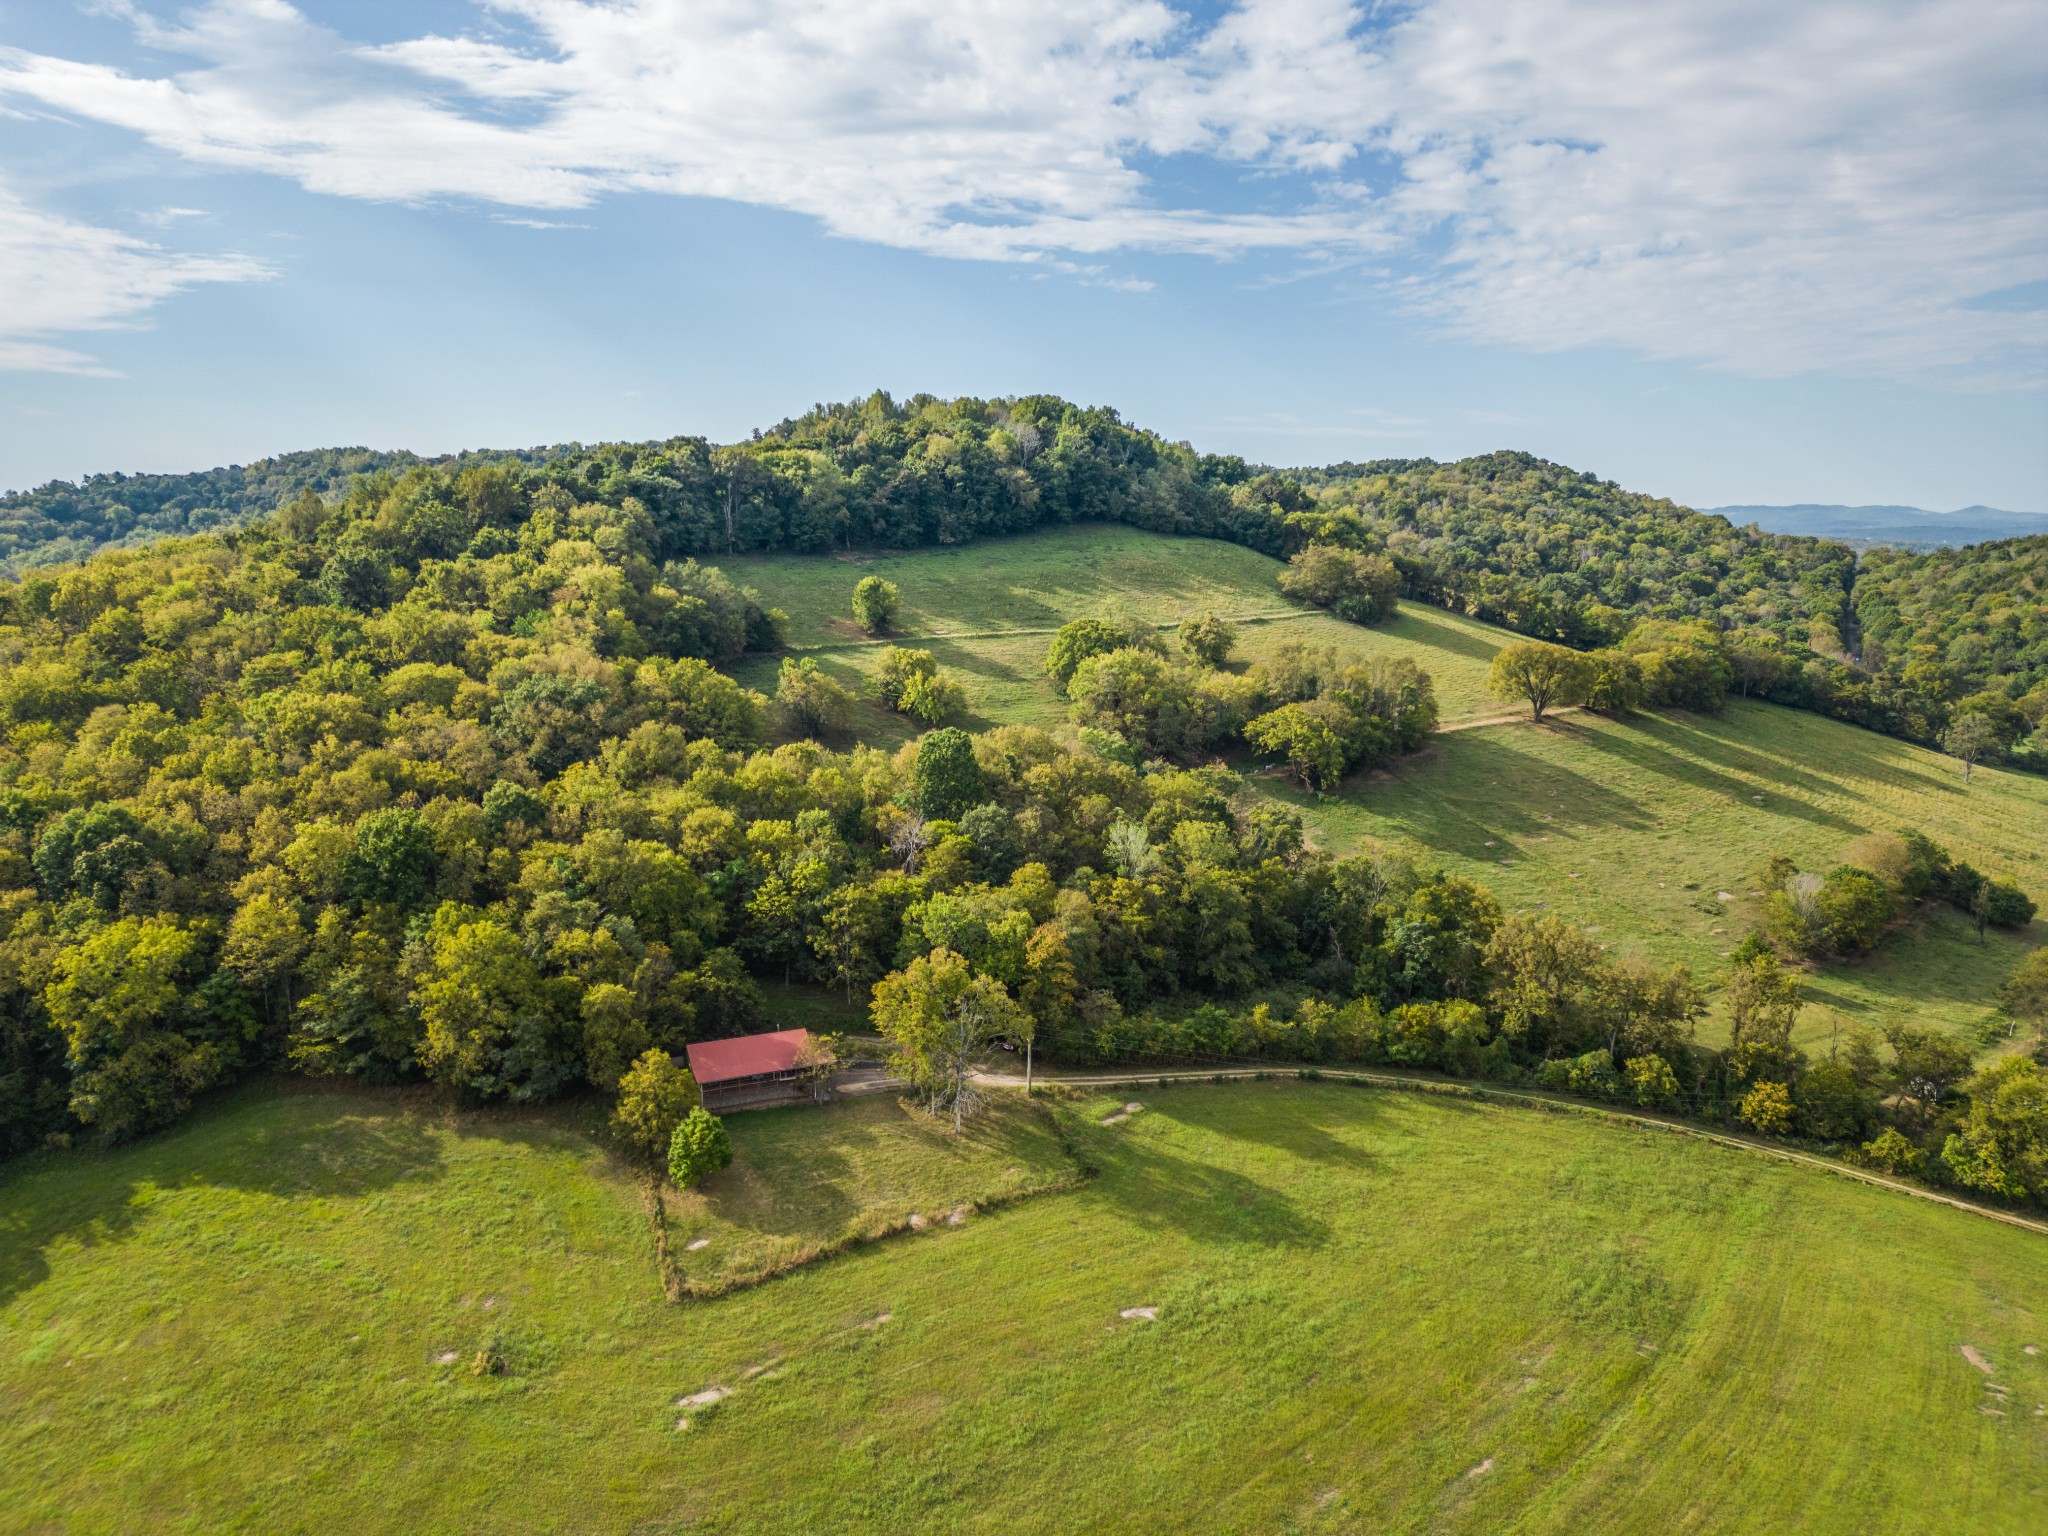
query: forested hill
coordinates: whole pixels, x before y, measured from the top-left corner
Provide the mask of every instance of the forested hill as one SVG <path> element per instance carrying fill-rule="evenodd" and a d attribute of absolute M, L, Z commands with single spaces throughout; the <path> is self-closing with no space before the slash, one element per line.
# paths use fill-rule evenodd
<path fill-rule="evenodd" d="M 1209 535 L 1284 556 L 1312 540 L 1389 553 L 1410 596 L 1581 647 L 1607 643 L 1640 617 L 1705 619 L 1742 640 L 1743 688 L 1927 742 L 1938 739 L 1958 701 L 1987 692 L 2015 701 L 2048 678 L 2038 540 L 1915 556 L 1887 550 L 1862 568 L 1880 576 L 1882 596 L 1864 597 L 1855 554 L 1842 544 L 1745 528 L 1519 452 L 1499 452 L 1451 463 L 1400 459 L 1280 473 L 1190 448 L 1055 397 L 896 401 L 880 393 L 861 401 L 820 407 L 731 446 L 692 436 L 639 444 L 574 445 L 428 461 L 359 449 L 315 451 L 189 476 L 103 476 L 0 498 L 0 570 L 74 559 L 98 545 L 243 524 L 310 490 L 332 503 L 361 471 L 384 475 L 366 503 L 410 509 L 325 524 L 338 579 L 396 597 L 430 566 L 490 558 L 467 541 L 505 536 L 452 489 L 463 471 L 494 460 L 514 466 L 523 494 L 549 484 L 573 502 L 635 509 L 658 561 L 741 552 L 952 543 L 1069 521 L 1110 520 L 1164 532 Z M 1858 666 L 1859 627 L 1881 643 Z"/>
<path fill-rule="evenodd" d="M 294 452 L 246 464 L 178 474 L 96 474 L 79 483 L 54 481 L 34 490 L 0 493 L 0 572 L 15 574 L 30 567 L 79 561 L 101 548 L 142 544 L 157 538 L 237 527 L 269 513 L 309 488 L 324 495 L 338 495 L 358 474 L 417 463 L 416 455 L 355 447 Z"/>

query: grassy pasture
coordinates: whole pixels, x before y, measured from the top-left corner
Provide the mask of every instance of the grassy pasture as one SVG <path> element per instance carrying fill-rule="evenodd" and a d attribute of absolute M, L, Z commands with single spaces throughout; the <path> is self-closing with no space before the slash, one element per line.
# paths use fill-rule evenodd
<path fill-rule="evenodd" d="M 959 547 L 840 557 L 746 557 L 721 562 L 730 574 L 790 614 L 790 644 L 862 694 L 884 648 L 893 642 L 928 649 L 967 690 L 970 729 L 1008 723 L 1049 725 L 1065 718 L 1065 706 L 1042 672 L 1051 633 L 1073 619 L 1099 615 L 1110 601 L 1122 601 L 1135 618 L 1168 627 L 1211 610 L 1240 624 L 1239 663 L 1258 659 L 1289 640 L 1332 645 L 1350 659 L 1397 651 L 1414 655 L 1434 677 L 1445 721 L 1473 719 L 1500 710 L 1484 691 L 1484 677 L 1500 632 L 1463 617 L 1412 604 L 1390 625 L 1365 630 L 1284 597 L 1275 585 L 1278 563 L 1256 552 L 1210 540 L 1170 538 L 1112 525 L 1085 525 Z M 851 618 L 851 588 L 868 573 L 897 582 L 905 605 L 895 633 L 880 642 L 866 638 Z M 862 711 L 857 731 L 865 741 L 892 746 L 917 733 L 912 722 L 870 703 Z M 753 657 L 732 670 L 748 685 L 772 692 L 777 661 Z"/>
<path fill-rule="evenodd" d="M 1126 1094 L 1069 1108 L 1101 1176 L 1083 1187 L 875 1246 L 709 1303 L 663 1305 L 636 1187 L 583 1133 L 576 1114 L 449 1118 L 410 1099 L 250 1088 L 138 1147 L 28 1163 L 0 1188 L 0 1531 L 360 1532 L 1300 1531 L 1305 1532 L 2034 1532 L 2048 1481 L 2048 1339 L 2048 1270 L 2039 1236 L 1736 1151 L 1589 1119 L 1328 1085 L 1283 1083 L 1135 1090 L 1143 1110 L 1112 1128 L 1099 1123 Z M 835 1136 L 826 1118 L 733 1119 L 743 1156 L 763 1137 Z M 505 1353 L 507 1374 L 471 1376 L 467 1362 L 489 1340 Z M 733 1394 L 710 1409 L 679 1409 L 677 1399 L 717 1386 Z"/>
<path fill-rule="evenodd" d="M 1240 654 L 1249 661 L 1289 638 L 1335 644 L 1348 655 L 1404 651 L 1434 676 L 1448 732 L 1416 759 L 1322 797 L 1304 797 L 1275 775 L 1258 782 L 1300 808 L 1324 845 L 1343 851 L 1367 835 L 1426 851 L 1454 871 L 1487 882 L 1511 909 L 1542 904 L 1592 928 L 1615 950 L 1686 963 L 1710 977 L 1751 925 L 1756 870 L 1773 851 L 1823 871 L 1864 833 L 1915 825 L 1987 873 L 2017 880 L 2048 907 L 2048 780 L 1982 768 L 1966 788 L 1955 763 L 1935 753 L 1812 714 L 1736 699 L 1722 717 L 1644 715 L 1621 723 L 1581 712 L 1538 729 L 1523 722 L 1469 727 L 1507 711 L 1484 691 L 1486 667 L 1511 633 L 1410 601 L 1393 624 L 1365 629 L 1289 603 L 1275 587 L 1276 561 L 1236 546 L 1107 526 L 1084 526 L 956 548 L 853 557 L 779 557 L 728 562 L 737 577 L 792 614 L 792 639 L 850 685 L 861 686 L 881 647 L 861 639 L 849 613 L 853 582 L 872 571 L 899 583 L 905 600 L 902 643 L 926 646 L 967 685 L 974 729 L 998 723 L 1055 723 L 1065 711 L 1041 672 L 1049 631 L 1114 599 L 1160 624 L 1209 608 L 1246 622 Z M 1906 1018 L 1968 1032 L 1991 1017 L 1998 986 L 2027 948 L 2048 940 L 2043 920 L 2021 937 L 1992 932 L 1981 946 L 1968 922 L 1946 910 L 1930 914 L 1865 959 L 1814 974 L 1799 1031 L 1803 1044 L 1823 1044 L 1840 1025 Z M 868 704 L 858 724 L 862 739 L 893 746 L 915 733 L 903 718 Z M 738 675 L 770 689 L 775 662 L 756 658 Z"/>
<path fill-rule="evenodd" d="M 970 1205 L 1001 1203 L 1071 1182 L 1077 1173 L 1046 1117 L 1010 1096 L 1000 1096 L 955 1139 L 949 1124 L 920 1112 L 888 1093 L 831 1104 L 752 1111 L 731 1119 L 736 1155 L 733 1167 L 699 1190 L 663 1190 L 671 1254 L 692 1289 L 713 1289 L 785 1269 L 833 1246 L 896 1232 L 914 1215 L 940 1221 Z"/>
<path fill-rule="evenodd" d="M 1315 801 L 1269 779 L 1270 791 L 1294 802 L 1327 844 L 1344 848 L 1367 836 L 1426 847 L 1453 871 L 1485 882 L 1510 909 L 1542 906 L 1589 926 L 1613 949 L 1683 962 L 1710 976 L 1755 921 L 1755 873 L 1772 852 L 1784 852 L 1809 869 L 1826 870 L 1864 833 L 1915 825 L 1985 871 L 2012 878 L 2048 905 L 2048 780 L 1981 769 L 1966 788 L 1951 759 L 1808 713 L 1734 700 L 1724 716 L 1647 715 L 1620 722 L 1583 712 L 1536 729 L 1523 722 L 1450 734 L 1414 759 Z M 1901 1018 L 1969 1031 L 1990 1017 L 1998 986 L 2029 947 L 2048 939 L 2040 918 L 2021 935 L 1991 930 L 1982 944 L 1963 915 L 1941 907 L 1927 912 L 1864 959 L 1822 967 L 1809 978 L 1798 1035 L 1807 1045 L 1824 1044 L 1836 1026 Z"/>

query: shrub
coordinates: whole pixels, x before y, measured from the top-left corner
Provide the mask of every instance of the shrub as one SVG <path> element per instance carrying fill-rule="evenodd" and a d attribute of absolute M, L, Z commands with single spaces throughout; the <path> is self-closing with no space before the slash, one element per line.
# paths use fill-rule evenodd
<path fill-rule="evenodd" d="M 1991 882 L 1983 899 L 1985 920 L 1992 925 L 2008 928 L 2021 928 L 2030 923 L 2036 913 L 2036 903 L 2012 882 Z"/>
<path fill-rule="evenodd" d="M 1673 1103 L 1678 1097 L 1680 1086 L 1671 1066 L 1659 1054 L 1629 1059 L 1623 1067 L 1631 1095 L 1638 1105 L 1646 1107 L 1662 1107 Z"/>
<path fill-rule="evenodd" d="M 877 698 L 891 709 L 927 725 L 934 725 L 964 704 L 964 694 L 958 685 L 944 677 L 931 651 L 890 647 L 884 654 L 872 685 Z"/>
<path fill-rule="evenodd" d="M 940 675 L 921 676 L 911 678 L 902 691 L 897 706 L 901 712 L 922 724 L 933 726 L 965 706 L 965 692 L 959 685 Z"/>
<path fill-rule="evenodd" d="M 1623 1097 L 1623 1077 L 1615 1071 L 1607 1051 L 1601 1049 L 1570 1058 L 1553 1058 L 1543 1062 L 1538 1072 L 1538 1079 L 1545 1088 L 1613 1102 Z"/>
<path fill-rule="evenodd" d="M 1891 895 L 1883 883 L 1871 872 L 1843 864 L 1828 872 L 1814 898 L 1815 917 L 1814 935 L 1820 946 L 1838 955 L 1858 953 L 1874 946 L 1882 936 L 1892 912 Z"/>
<path fill-rule="evenodd" d="M 858 582 L 854 589 L 852 603 L 854 615 L 865 631 L 873 636 L 888 632 L 893 626 L 900 611 L 900 592 L 894 584 L 876 575 L 870 575 Z"/>
<path fill-rule="evenodd" d="M 681 1188 L 692 1187 L 708 1176 L 729 1166 L 733 1157 L 731 1142 L 721 1119 L 708 1113 L 700 1105 L 691 1109 L 672 1134 L 668 1156 L 668 1170 L 671 1181 Z"/>
<path fill-rule="evenodd" d="M 1735 1110 L 1737 1119 L 1763 1135 L 1784 1135 L 1791 1129 L 1794 1113 L 1791 1093 L 1785 1084 L 1767 1081 L 1758 1083 L 1738 1100 Z"/>
<path fill-rule="evenodd" d="M 1896 1128 L 1888 1127 L 1861 1147 L 1856 1160 L 1871 1168 L 1894 1176 L 1907 1176 L 1919 1173 L 1925 1155 Z"/>

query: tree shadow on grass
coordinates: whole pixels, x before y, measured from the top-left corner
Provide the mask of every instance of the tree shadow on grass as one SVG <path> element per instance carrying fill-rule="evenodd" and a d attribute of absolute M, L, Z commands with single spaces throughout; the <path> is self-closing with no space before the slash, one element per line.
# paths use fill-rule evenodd
<path fill-rule="evenodd" d="M 1396 770 L 1392 796 L 1369 784 L 1347 796 L 1431 848 L 1477 860 L 1495 860 L 1512 854 L 1511 842 L 1581 826 L 1601 829 L 1648 830 L 1655 824 L 1633 799 L 1578 771 L 1553 764 L 1509 741 L 1476 731 L 1463 733 L 1437 750 L 1456 755 L 1457 792 L 1447 792 L 1428 761 L 1406 763 Z"/>
<path fill-rule="evenodd" d="M 1797 773 L 1797 758 L 1790 750 L 1783 756 L 1764 753 L 1732 739 L 1737 717 L 1750 716 L 1749 723 L 1769 725 L 1786 716 L 1795 731 L 1823 721 L 1840 727 L 1823 748 L 1839 774 L 1867 780 L 1902 792 L 1933 792 L 1957 796 L 1966 792 L 1962 784 L 1906 765 L 1902 758 L 1909 749 L 1904 742 L 1824 717 L 1753 699 L 1724 717 L 1686 716 L 1682 722 L 1692 735 L 1713 746 L 1698 746 L 1703 755 L 1716 756 L 1724 765 L 1768 776 L 1809 782 L 1821 792 L 1841 794 L 1856 793 L 1840 779 L 1825 779 Z M 1820 744 L 1800 742 L 1803 750 L 1814 750 Z M 1767 712 L 1759 718 L 1753 711 Z"/>
<path fill-rule="evenodd" d="M 853 1164 L 847 1153 L 821 1137 L 803 1142 L 800 1151 L 795 1144 L 745 1148 L 733 1167 L 711 1177 L 697 1190 L 710 1216 L 742 1232 L 826 1241 L 838 1236 L 860 1209 L 845 1187 Z M 806 1113 L 802 1109 L 763 1113 Z"/>
<path fill-rule="evenodd" d="M 1368 1173 L 1383 1167 L 1383 1159 L 1336 1136 L 1321 1121 L 1340 1118 L 1326 1101 L 1295 1096 L 1273 1103 L 1271 1114 L 1243 1115 L 1244 1104 L 1213 1098 L 1187 1099 L 1169 1093 L 1148 1104 L 1148 1111 L 1226 1139 L 1268 1147 L 1310 1161 Z M 1355 1124 L 1361 1115 L 1352 1111 L 1340 1117 Z M 1376 1106 L 1359 1106 L 1368 1117 Z"/>
<path fill-rule="evenodd" d="M 1240 1173 L 1185 1158 L 1140 1138 L 1123 1139 L 1102 1148 L 1103 1174 L 1092 1187 L 1143 1230 L 1174 1230 L 1197 1242 L 1216 1245 L 1251 1244 L 1264 1247 L 1320 1247 L 1331 1235 L 1327 1224 L 1301 1211 L 1287 1196 Z"/>
<path fill-rule="evenodd" d="M 38 1156 L 0 1187 L 0 1306 L 49 1277 L 48 1249 L 62 1242 L 95 1248 L 125 1241 L 139 1231 L 155 1202 L 152 1193 L 208 1186 L 293 1198 L 347 1199 L 407 1181 L 440 1177 L 442 1148 L 419 1114 L 344 1092 L 278 1095 L 266 1085 L 248 1084 L 219 1095 L 177 1125 L 133 1144 L 111 1149 L 82 1149 Z"/>
<path fill-rule="evenodd" d="M 1582 732 L 1581 737 L 1589 746 L 1651 775 L 1670 779 L 1725 798 L 1730 805 L 1759 810 L 1760 814 L 1797 819 L 1849 835 L 1860 835 L 1865 829 L 1860 823 L 1784 793 L 1769 797 L 1766 807 L 1755 807 L 1753 797 L 1760 792 L 1755 783 L 1729 776 L 1656 740 L 1654 724 L 1646 727 L 1620 731 Z M 1790 769 L 1758 769 L 1768 782 L 1812 784 L 1818 793 L 1841 794 L 1840 787 Z"/>
<path fill-rule="evenodd" d="M 1399 605 L 1397 618 L 1378 632 L 1426 648 L 1442 650 L 1490 664 L 1499 647 L 1484 636 L 1463 628 L 1445 611 L 1412 599 L 1403 599 Z"/>

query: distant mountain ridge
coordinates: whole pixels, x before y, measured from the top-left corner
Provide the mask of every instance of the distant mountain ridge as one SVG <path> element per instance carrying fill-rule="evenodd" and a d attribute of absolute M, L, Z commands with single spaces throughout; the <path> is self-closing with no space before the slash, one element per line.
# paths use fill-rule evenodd
<path fill-rule="evenodd" d="M 1834 539 L 1854 545 L 1884 544 L 1910 548 L 1958 546 L 2048 533 L 2048 513 L 2019 512 L 1975 504 L 1949 513 L 1908 506 L 1880 505 L 1792 504 L 1788 505 L 1734 505 L 1699 508 L 1703 512 L 1722 516 L 1739 526 L 1752 523 L 1769 532 Z"/>

